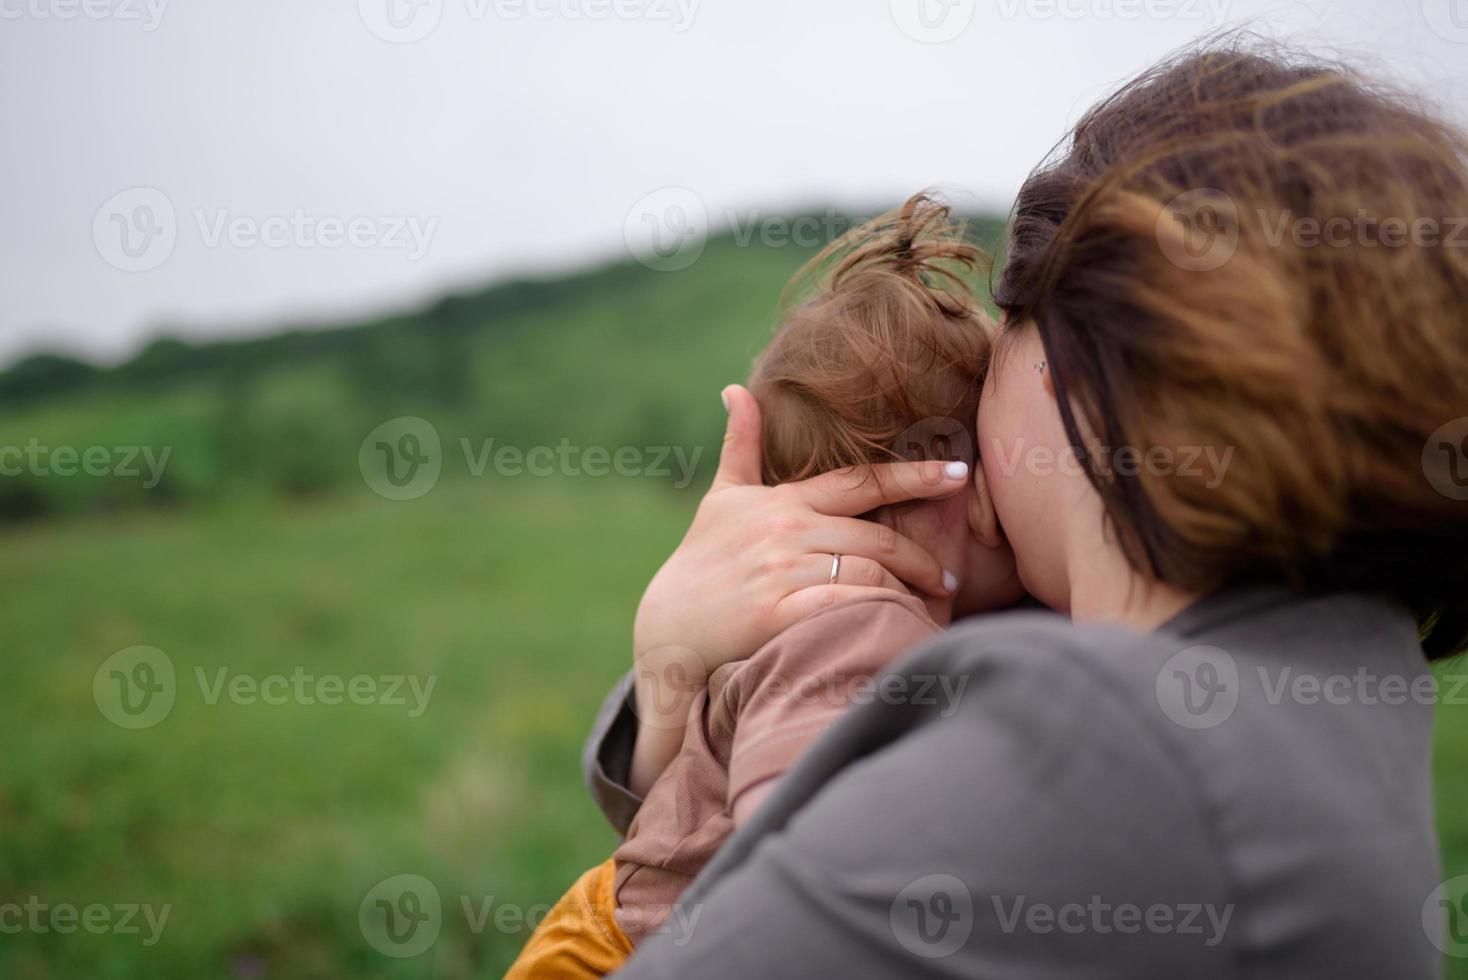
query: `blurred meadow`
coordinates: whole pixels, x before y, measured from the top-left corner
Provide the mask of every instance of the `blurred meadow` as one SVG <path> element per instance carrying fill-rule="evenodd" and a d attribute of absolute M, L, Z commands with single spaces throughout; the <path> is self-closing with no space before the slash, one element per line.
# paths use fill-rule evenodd
<path fill-rule="evenodd" d="M 0 976 L 54 980 L 82 977 L 253 978 L 487 977 L 500 975 L 528 934 L 526 924 L 615 842 L 579 783 L 581 741 L 604 692 L 628 666 L 632 615 L 644 584 L 678 540 L 716 461 L 723 420 L 717 390 L 742 376 L 774 321 L 780 287 L 809 253 L 797 248 L 740 247 L 726 235 L 677 276 L 626 263 L 552 281 L 506 283 L 375 322 L 200 346 L 161 338 L 129 362 L 106 370 L 59 357 L 33 357 L 0 374 L 0 445 L 169 449 L 161 478 L 26 473 L 1 479 L 7 701 L 0 732 L 11 749 L 0 776 L 0 903 L 169 907 L 161 932 L 61 933 L 54 929 L 0 936 Z M 358 452 L 370 431 L 401 415 L 426 419 L 442 439 L 442 478 L 415 500 L 388 500 L 365 481 Z M 220 678 L 300 674 L 345 678 L 402 675 L 435 685 L 424 703 L 323 704 L 220 696 Z M 474 459 L 489 438 L 499 447 L 633 447 L 650 467 L 654 448 L 677 447 L 697 468 L 685 477 L 670 453 L 657 475 L 511 475 L 492 463 L 476 475 Z M 130 730 L 108 720 L 93 685 L 108 657 L 141 644 L 164 652 L 177 677 L 174 706 L 156 723 Z M 442 902 L 441 933 L 422 955 L 400 958 L 376 948 L 358 915 L 378 884 L 403 874 L 428 878 Z M 1446 874 L 1468 872 L 1468 711 L 1452 705 L 1439 710 L 1438 795 Z"/>
<path fill-rule="evenodd" d="M 127 363 L 107 369 L 56 356 L 31 357 L 0 374 L 0 447 L 107 448 L 112 465 L 138 474 L 93 476 L 48 455 L 0 479 L 8 708 L 0 714 L 0 734 L 16 749 L 0 773 L 0 903 L 171 907 L 155 942 L 141 912 L 136 934 L 28 929 L 0 938 L 0 977 L 475 977 L 500 975 L 528 933 L 526 924 L 615 842 L 579 783 L 580 745 L 603 694 L 630 664 L 631 621 L 642 587 L 678 540 L 716 461 L 723 423 L 719 387 L 742 376 L 774 322 L 780 288 L 809 251 L 739 245 L 723 236 L 692 267 L 672 276 L 629 262 L 554 281 L 507 283 L 374 322 L 198 346 L 160 338 Z M 442 931 L 426 954 L 400 959 L 373 948 L 358 920 L 359 907 L 377 883 L 406 873 L 427 877 L 442 899 Z M 373 429 L 402 415 L 426 419 L 442 438 L 442 476 L 412 500 L 388 500 L 370 487 L 358 451 Z M 176 701 L 163 718 L 134 730 L 105 717 L 92 686 L 109 656 L 142 645 L 163 651 L 176 677 Z M 218 687 L 222 678 L 405 676 L 434 686 L 423 705 L 404 684 L 400 704 L 268 703 Z M 570 445 L 547 477 L 484 453 Z M 592 453 L 635 450 L 635 475 L 618 475 Z"/>

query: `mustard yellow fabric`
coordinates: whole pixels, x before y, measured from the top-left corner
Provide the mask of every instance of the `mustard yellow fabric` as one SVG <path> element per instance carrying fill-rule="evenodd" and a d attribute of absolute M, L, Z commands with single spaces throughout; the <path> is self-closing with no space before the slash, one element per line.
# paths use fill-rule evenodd
<path fill-rule="evenodd" d="M 506 980 L 579 980 L 602 977 L 618 969 L 632 953 L 632 945 L 615 922 L 614 861 L 609 860 L 585 872 L 551 910 L 535 931 L 506 975 Z"/>

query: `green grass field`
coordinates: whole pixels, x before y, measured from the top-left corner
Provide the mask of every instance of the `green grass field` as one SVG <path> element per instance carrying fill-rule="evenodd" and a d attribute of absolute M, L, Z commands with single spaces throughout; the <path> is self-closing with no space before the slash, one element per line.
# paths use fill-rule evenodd
<path fill-rule="evenodd" d="M 614 843 L 579 784 L 579 747 L 602 695 L 629 664 L 631 620 L 643 585 L 679 538 L 714 461 L 722 425 L 719 388 L 743 377 L 774 322 L 780 288 L 810 250 L 739 246 L 725 235 L 692 268 L 666 275 L 627 261 L 550 281 L 503 283 L 340 328 L 196 345 L 163 339 L 111 369 L 40 356 L 0 372 L 0 447 L 141 447 L 170 454 L 163 479 L 28 472 L 0 477 L 0 602 L 7 641 L 0 732 L 12 748 L 0 770 L 0 910 L 32 900 L 102 914 L 123 903 L 171 908 L 161 936 L 0 930 L 0 978 L 153 977 L 497 977 L 527 936 L 523 924 Z M 490 438 L 497 447 L 672 447 L 701 457 L 693 492 L 675 493 L 673 476 L 554 478 L 471 474 Z M 367 491 L 357 455 L 365 434 L 398 415 L 430 418 L 443 438 L 443 479 L 427 497 L 395 504 Z M 246 704 L 215 693 L 222 678 L 404 676 L 436 683 L 426 711 L 384 704 Z M 375 884 L 403 873 L 428 877 L 443 902 L 442 931 L 430 951 L 410 960 L 385 956 L 366 942 L 357 911 Z M 111 654 L 138 646 L 156 647 L 171 665 L 178 689 L 172 711 L 154 727 L 128 731 L 106 720 L 94 699 L 93 680 Z"/>
<path fill-rule="evenodd" d="M 578 749 L 600 697 L 628 663 L 631 618 L 642 584 L 681 534 L 690 501 L 638 487 L 482 481 L 442 486 L 420 500 L 395 504 L 367 494 L 331 507 L 272 508 L 76 525 L 8 535 L 1 598 L 9 650 L 0 732 L 11 749 L 0 771 L 0 902 L 172 904 L 157 945 L 144 947 L 148 935 L 30 934 L 0 937 L 0 977 L 474 977 L 499 975 L 525 936 L 501 905 L 535 911 L 615 841 L 578 785 Z M 233 673 L 437 676 L 426 711 L 409 718 L 410 706 L 207 703 L 219 666 Z M 444 897 L 444 930 L 428 954 L 403 961 L 380 955 L 363 940 L 357 906 L 377 881 L 403 872 L 426 875 Z M 108 654 L 140 643 L 163 649 L 176 667 L 178 692 L 172 712 L 154 727 L 129 731 L 105 720 L 92 697 L 92 676 Z"/>

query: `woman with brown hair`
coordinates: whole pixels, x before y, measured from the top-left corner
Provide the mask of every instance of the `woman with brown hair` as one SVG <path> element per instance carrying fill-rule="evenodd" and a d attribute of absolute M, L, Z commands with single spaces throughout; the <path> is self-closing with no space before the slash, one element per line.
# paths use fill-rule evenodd
<path fill-rule="evenodd" d="M 677 933 L 648 939 L 625 969 L 630 977 L 943 976 L 1432 977 L 1440 972 L 1438 868 L 1429 765 L 1432 700 L 1429 662 L 1468 643 L 1468 324 L 1468 151 L 1461 136 L 1410 100 L 1332 64 L 1231 41 L 1188 53 L 1145 74 L 1091 111 L 1020 191 L 995 296 L 1005 318 L 978 409 L 979 493 L 991 501 L 1029 593 L 1058 612 L 977 616 L 902 660 L 887 678 L 911 694 L 935 679 L 965 679 L 961 705 L 941 712 L 915 694 L 854 707 L 808 751 L 683 895 Z M 951 575 L 900 534 L 865 540 L 833 584 L 825 579 L 846 518 L 891 502 L 954 492 L 940 462 L 890 464 L 761 487 L 758 407 L 744 389 L 729 388 L 730 426 L 719 473 L 686 538 L 647 590 L 635 626 L 638 665 L 652 669 L 666 649 L 694 650 L 705 668 L 743 658 L 790 623 L 883 581 L 867 561 L 926 594 L 952 591 Z M 613 695 L 587 749 L 590 784 L 611 821 L 622 829 L 684 736 L 675 717 L 656 717 L 669 678 L 643 668 Z"/>

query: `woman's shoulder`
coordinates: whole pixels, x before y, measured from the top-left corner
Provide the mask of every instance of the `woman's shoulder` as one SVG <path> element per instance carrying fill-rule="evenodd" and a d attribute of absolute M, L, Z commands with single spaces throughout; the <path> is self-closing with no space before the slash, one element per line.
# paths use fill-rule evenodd
<path fill-rule="evenodd" d="M 1008 781 L 1002 791 L 1041 808 L 1057 806 L 1085 816 L 1091 843 L 1168 841 L 1173 855 L 1187 855 L 1196 875 L 1252 923 L 1283 928 L 1293 911 L 1280 892 L 1314 896 L 1322 906 L 1370 880 L 1370 897 L 1331 912 L 1337 931 L 1357 938 L 1343 962 L 1372 962 L 1371 946 L 1417 950 L 1428 964 L 1418 913 L 1438 879 L 1430 766 L 1435 689 L 1409 614 L 1376 597 L 1343 594 L 1319 597 L 1261 597 L 1236 613 L 1219 602 L 1146 635 L 1114 626 L 1074 625 L 1051 613 L 1011 613 L 960 626 L 918 651 L 898 668 L 911 677 L 938 676 L 959 692 L 944 724 L 910 725 L 893 745 L 910 736 L 912 759 L 942 757 L 950 767 L 975 758 L 983 742 L 1006 747 L 991 767 Z M 972 789 L 974 798 L 997 790 L 993 783 Z M 1002 760 L 1024 760 L 1018 771 Z"/>
<path fill-rule="evenodd" d="M 1175 638 L 1162 633 L 1144 634 L 1118 626 L 1072 623 L 1067 617 L 1047 610 L 1020 610 L 977 617 L 957 625 L 919 647 L 893 669 L 914 692 L 924 686 L 948 691 L 946 702 L 936 716 L 914 717 L 909 736 L 945 739 L 952 736 L 923 731 L 937 721 L 950 721 L 960 730 L 979 729 L 989 738 L 999 731 L 1025 747 L 1032 762 L 1052 753 L 1091 764 L 1143 766 L 1168 772 L 1176 787 L 1194 795 L 1187 772 L 1172 744 L 1180 732 L 1165 710 L 1168 692 L 1160 689 L 1157 680 L 1178 648 Z M 956 737 L 959 745 L 973 733 Z"/>
<path fill-rule="evenodd" d="M 1145 739 L 1171 748 L 1169 755 L 1197 767 L 1234 766 L 1253 753 L 1271 757 L 1278 777 L 1292 764 L 1318 769 L 1335 764 L 1407 793 L 1420 787 L 1402 784 L 1403 773 L 1418 775 L 1430 741 L 1434 684 L 1410 615 L 1385 599 L 1351 594 L 1296 598 L 1276 590 L 1208 599 L 1149 634 L 1106 624 L 1076 624 L 1051 611 L 1019 611 L 982 617 L 954 627 L 899 665 L 902 670 L 967 678 L 975 700 L 1031 698 L 1035 711 L 1064 721 L 1080 699 L 1103 707 L 1118 723 L 1093 739 Z M 1364 738 L 1382 746 L 1369 761 L 1349 756 Z M 1311 752 L 1279 752 L 1276 747 L 1308 745 Z"/>
<path fill-rule="evenodd" d="M 1146 692 L 1150 681 L 1175 645 L 1166 634 L 1144 634 L 1118 626 L 1099 624 L 1075 624 L 1066 617 L 1050 610 L 1026 609 L 980 616 L 956 624 L 915 653 L 902 667 L 971 675 L 991 686 L 1008 680 L 1039 685 L 1050 694 L 1048 700 L 1072 688 L 1087 692 L 1092 697 L 1130 703 Z"/>
<path fill-rule="evenodd" d="M 1385 598 L 1351 593 L 1298 597 L 1276 588 L 1209 597 L 1148 634 L 1110 624 L 1077 624 L 1052 611 L 1025 610 L 979 617 L 955 626 L 914 655 L 925 669 L 1029 677 L 1055 691 L 1078 688 L 1128 707 L 1174 734 L 1216 729 L 1247 737 L 1269 737 L 1274 726 L 1305 724 L 1317 731 L 1335 724 L 1359 727 L 1367 717 L 1374 723 L 1422 728 L 1434 698 L 1431 670 L 1423 654 L 1414 621 L 1408 612 Z M 1334 714 L 1299 710 L 1319 706 L 1337 709 Z M 1246 717 L 1246 724 L 1229 725 L 1236 716 Z"/>

